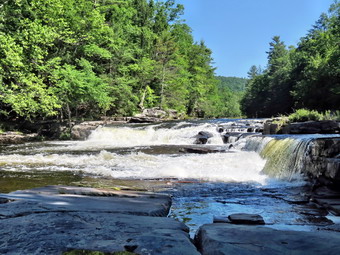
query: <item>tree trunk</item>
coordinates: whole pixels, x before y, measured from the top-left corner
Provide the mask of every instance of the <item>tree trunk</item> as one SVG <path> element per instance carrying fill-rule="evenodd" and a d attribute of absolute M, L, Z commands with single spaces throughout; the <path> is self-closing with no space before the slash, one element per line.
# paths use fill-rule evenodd
<path fill-rule="evenodd" d="M 165 80 L 165 65 L 164 63 L 162 70 L 161 88 L 160 98 L 161 96 L 160 105 L 160 109 L 163 109 L 164 101 L 164 96 Z"/>
<path fill-rule="evenodd" d="M 142 94 L 141 100 L 139 104 L 139 108 L 142 110 L 144 109 L 144 103 L 146 95 L 147 88 L 146 85 Z"/>
<path fill-rule="evenodd" d="M 71 120 L 71 111 L 68 103 L 67 102 L 66 106 L 68 117 L 68 124 L 70 131 L 72 127 Z"/>

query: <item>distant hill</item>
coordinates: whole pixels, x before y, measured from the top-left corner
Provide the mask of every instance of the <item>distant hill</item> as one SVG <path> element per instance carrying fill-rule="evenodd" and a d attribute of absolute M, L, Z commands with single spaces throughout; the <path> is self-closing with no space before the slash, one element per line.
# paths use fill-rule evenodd
<path fill-rule="evenodd" d="M 236 92 L 243 92 L 245 89 L 247 80 L 246 78 L 232 77 L 216 76 L 216 77 L 220 82 L 219 87 L 221 88 L 226 87 L 230 88 L 231 91 Z"/>

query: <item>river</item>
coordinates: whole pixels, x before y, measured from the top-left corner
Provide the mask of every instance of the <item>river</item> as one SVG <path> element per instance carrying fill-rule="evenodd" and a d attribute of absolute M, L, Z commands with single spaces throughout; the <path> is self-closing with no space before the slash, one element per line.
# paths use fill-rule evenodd
<path fill-rule="evenodd" d="M 54 184 L 85 185 L 115 188 L 135 188 L 167 193 L 173 196 L 173 203 L 170 216 L 184 222 L 190 227 L 192 235 L 201 224 L 212 223 L 214 216 L 224 216 L 240 212 L 261 214 L 268 225 L 280 229 L 311 230 L 331 223 L 327 212 L 305 205 L 304 192 L 309 189 L 301 175 L 290 176 L 289 180 L 283 177 L 271 177 L 263 173 L 266 162 L 257 152 L 244 150 L 249 145 L 246 138 L 237 142 L 230 148 L 230 144 L 224 144 L 219 131 L 220 126 L 226 129 L 237 126 L 241 121 L 221 119 L 205 121 L 181 121 L 146 125 L 136 124 L 100 127 L 94 131 L 86 141 L 53 141 L 28 143 L 17 145 L 4 145 L 0 147 L 0 192 L 9 192 L 14 190 Z M 205 145 L 194 145 L 197 148 L 209 148 L 221 152 L 208 154 L 184 153 L 183 148 L 192 147 L 195 142 L 195 137 L 199 131 L 207 131 L 213 135 Z"/>

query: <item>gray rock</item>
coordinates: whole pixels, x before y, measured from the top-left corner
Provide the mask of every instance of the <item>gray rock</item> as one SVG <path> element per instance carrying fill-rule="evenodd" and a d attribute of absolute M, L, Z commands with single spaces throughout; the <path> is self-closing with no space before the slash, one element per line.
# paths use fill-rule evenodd
<path fill-rule="evenodd" d="M 88 138 L 93 130 L 106 123 L 105 121 L 90 121 L 86 122 L 83 122 L 77 125 L 74 125 L 71 130 L 71 138 L 74 140 L 84 140 Z"/>
<path fill-rule="evenodd" d="M 0 197 L 0 204 L 2 204 L 10 202 L 10 200 L 6 198 Z"/>
<path fill-rule="evenodd" d="M 156 216 L 167 216 L 169 212 L 171 204 L 171 199 L 169 196 L 150 193 L 144 193 L 123 191 L 109 191 L 100 189 L 71 187 L 63 186 L 48 186 L 48 187 L 19 191 L 7 194 L 0 194 L 1 197 L 17 201 L 10 203 L 0 204 L 0 209 L 2 217 L 15 217 L 18 215 L 25 215 L 33 213 L 54 211 L 71 212 L 79 211 L 82 212 L 100 212 L 121 213 L 137 215 Z"/>
<path fill-rule="evenodd" d="M 232 223 L 227 216 L 214 216 L 213 219 L 213 223 Z"/>
<path fill-rule="evenodd" d="M 226 150 L 224 149 L 213 148 L 199 147 L 185 147 L 187 148 L 182 148 L 181 147 L 180 152 L 189 153 L 205 154 L 212 153 L 219 153 L 226 152 Z"/>
<path fill-rule="evenodd" d="M 211 255 L 215 254 L 224 255 L 234 254 L 241 255 L 254 255 L 258 254 L 265 255 L 276 255 L 287 254 L 302 255 L 306 254 L 311 255 L 335 255 L 339 254 L 340 246 L 340 234 L 333 232 L 313 232 L 291 231 L 282 231 L 260 226 L 235 225 L 231 224 L 216 223 L 214 224 L 203 225 L 198 231 L 195 237 L 195 241 L 202 255 Z"/>
<path fill-rule="evenodd" d="M 35 134 L 23 134 L 16 132 L 5 132 L 1 134 L 0 135 L 0 144 L 17 144 L 32 141 L 38 140 L 38 134 L 34 133 Z"/>
<path fill-rule="evenodd" d="M 122 191 L 115 191 L 100 189 L 60 186 L 48 186 L 48 187 L 19 191 L 0 195 L 3 199 L 7 199 L 8 203 L 0 204 L 0 254 L 60 254 L 67 251 L 78 250 L 88 250 L 105 252 L 128 251 L 140 254 L 199 254 L 189 238 L 189 230 L 184 224 L 172 219 L 164 217 L 150 217 L 154 216 L 166 216 L 169 211 L 171 201 L 169 196 L 160 194 Z"/>
<path fill-rule="evenodd" d="M 261 215 L 253 214 L 242 213 L 238 213 L 236 214 L 232 214 L 228 216 L 228 219 L 234 224 L 248 224 L 257 225 L 261 225 L 265 224 L 265 223 L 262 216 Z"/>
<path fill-rule="evenodd" d="M 104 252 L 131 251 L 140 254 L 171 254 L 175 255 L 180 254 L 199 254 L 194 246 L 191 242 L 187 233 L 188 229 L 184 224 L 173 219 L 161 217 L 152 217 L 118 214 L 102 212 L 52 212 L 45 213 L 35 213 L 18 217 L 2 219 L 0 221 L 1 226 L 0 231 L 0 254 L 60 254 L 63 252 L 76 249 L 83 250 L 94 250 Z"/>
<path fill-rule="evenodd" d="M 144 117 L 161 118 L 165 118 L 167 116 L 167 112 L 157 107 L 153 107 L 155 108 L 148 108 L 143 110 L 142 116 Z"/>
<path fill-rule="evenodd" d="M 209 133 L 211 132 L 204 131 L 200 131 L 195 137 L 196 139 L 195 144 L 205 144 L 207 143 L 209 138 L 213 137 L 213 134 Z"/>

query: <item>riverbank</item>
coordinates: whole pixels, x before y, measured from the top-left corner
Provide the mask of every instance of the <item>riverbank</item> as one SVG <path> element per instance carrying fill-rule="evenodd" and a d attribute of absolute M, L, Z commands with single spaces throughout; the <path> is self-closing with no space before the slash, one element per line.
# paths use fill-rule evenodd
<path fill-rule="evenodd" d="M 58 185 L 18 191 L 7 194 L 0 194 L 1 224 L 0 233 L 3 238 L 0 241 L 0 253 L 5 254 L 131 254 L 242 254 L 280 254 L 291 252 L 317 255 L 336 254 L 340 247 L 340 235 L 334 231 L 335 225 L 328 229 L 326 224 L 319 222 L 314 224 L 321 226 L 317 231 L 296 231 L 275 229 L 270 222 L 259 222 L 251 220 L 257 215 L 243 214 L 230 214 L 222 224 L 220 219 L 210 223 L 200 226 L 195 235 L 195 240 L 190 239 L 188 226 L 172 218 L 166 217 L 169 213 L 172 202 L 169 195 L 156 193 L 66 186 Z M 305 211 L 317 219 L 316 214 L 320 214 L 321 210 L 311 208 Z M 297 196 L 293 201 L 301 203 Z"/>

